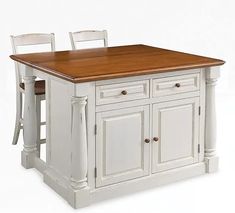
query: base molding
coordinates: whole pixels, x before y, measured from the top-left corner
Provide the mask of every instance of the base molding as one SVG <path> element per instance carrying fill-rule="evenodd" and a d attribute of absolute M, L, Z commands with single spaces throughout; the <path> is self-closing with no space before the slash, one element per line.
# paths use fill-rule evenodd
<path fill-rule="evenodd" d="M 182 167 L 166 171 L 153 174 L 140 178 L 135 179 L 128 181 L 115 184 L 98 188 L 92 189 L 86 187 L 80 190 L 76 190 L 71 187 L 69 181 L 63 178 L 51 168 L 44 170 L 44 182 L 57 192 L 60 195 L 74 208 L 79 208 L 87 206 L 92 203 L 98 202 L 104 200 L 132 193 L 148 189 L 169 183 L 193 177 L 204 174 L 209 171 L 215 171 L 216 158 L 203 162 Z"/>
<path fill-rule="evenodd" d="M 66 180 L 63 180 L 59 174 L 54 170 L 52 168 L 48 168 L 44 171 L 43 176 L 43 181 L 55 191 L 66 200 L 68 200 L 68 183 L 67 185 Z"/>
<path fill-rule="evenodd" d="M 182 167 L 178 168 L 149 175 L 151 176 L 146 176 L 142 178 L 135 179 L 130 181 L 120 183 L 96 189 L 91 192 L 91 203 L 97 202 L 106 199 L 114 198 L 115 197 L 125 195 L 136 192 L 154 188 L 155 187 L 174 182 L 182 180 L 187 178 L 191 178 L 200 175 L 205 174 L 205 171 L 206 167 L 204 162 L 200 163 L 194 164 L 187 166 Z"/>
<path fill-rule="evenodd" d="M 21 165 L 26 169 L 34 168 L 34 161 L 38 154 L 38 152 L 37 151 L 27 152 L 23 150 L 22 152 L 21 150 Z"/>
<path fill-rule="evenodd" d="M 208 173 L 212 173 L 218 171 L 219 159 L 217 156 L 214 156 L 210 157 L 205 157 L 206 171 Z"/>
<path fill-rule="evenodd" d="M 69 194 L 67 202 L 68 200 L 68 202 L 73 208 L 78 209 L 76 208 L 81 208 L 89 205 L 90 203 L 90 191 L 89 187 L 85 187 L 84 189 L 74 191 L 71 187 L 69 190 Z"/>
<path fill-rule="evenodd" d="M 65 178 L 61 178 L 61 174 L 60 176 L 53 168 L 48 168 L 48 169 L 44 171 L 44 175 L 43 178 L 45 183 L 49 186 L 61 196 L 74 208 L 79 208 L 87 206 L 90 204 L 90 191 L 89 187 L 85 187 L 84 189 L 76 190 L 71 187 L 69 180 L 68 180 Z"/>

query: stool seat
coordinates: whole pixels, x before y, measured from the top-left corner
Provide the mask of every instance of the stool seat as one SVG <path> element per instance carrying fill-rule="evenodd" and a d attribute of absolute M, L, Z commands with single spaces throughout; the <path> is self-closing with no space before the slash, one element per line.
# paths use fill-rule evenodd
<path fill-rule="evenodd" d="M 37 80 L 39 81 L 35 81 L 35 95 L 41 95 L 45 94 L 45 80 Z M 24 83 L 20 83 L 20 87 L 24 90 L 25 89 L 25 85 Z"/>

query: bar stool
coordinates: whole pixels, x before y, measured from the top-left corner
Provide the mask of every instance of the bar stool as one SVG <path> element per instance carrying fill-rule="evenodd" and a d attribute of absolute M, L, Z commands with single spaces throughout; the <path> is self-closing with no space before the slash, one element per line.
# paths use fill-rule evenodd
<path fill-rule="evenodd" d="M 104 47 L 107 47 L 108 45 L 108 40 L 107 31 L 105 30 L 101 31 L 93 30 L 85 30 L 87 31 L 70 32 L 69 33 L 71 43 L 73 51 L 77 49 L 77 47 L 76 43 L 81 42 L 92 41 L 99 40 L 103 40 L 104 44 Z"/>
<path fill-rule="evenodd" d="M 26 34 L 15 36 L 10 36 L 12 45 L 13 54 L 20 54 L 19 47 L 25 46 L 29 47 L 41 46 L 50 45 L 49 51 L 55 51 L 55 37 L 53 33 L 50 34 L 34 33 L 32 34 Z M 12 144 L 16 145 L 18 141 L 20 130 L 23 129 L 23 125 L 22 102 L 22 95 L 24 94 L 24 90 L 25 86 L 22 77 L 19 63 L 15 62 L 16 87 L 16 114 L 15 127 L 13 139 Z M 46 139 L 41 139 L 40 135 L 41 131 L 41 126 L 46 124 L 46 122 L 41 122 L 41 101 L 45 99 L 45 80 L 35 80 L 35 98 L 36 104 L 37 126 L 37 149 L 40 157 L 40 145 L 46 142 Z"/>

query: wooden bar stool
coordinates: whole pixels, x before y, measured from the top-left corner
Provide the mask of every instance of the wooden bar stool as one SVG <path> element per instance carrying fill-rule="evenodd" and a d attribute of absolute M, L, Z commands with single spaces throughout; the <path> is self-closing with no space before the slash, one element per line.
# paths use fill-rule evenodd
<path fill-rule="evenodd" d="M 74 50 L 78 49 L 76 43 L 81 42 L 94 41 L 99 40 L 103 40 L 104 44 L 104 47 L 107 47 L 108 45 L 108 40 L 107 31 L 105 30 L 101 31 L 93 30 L 85 30 L 87 31 L 70 32 L 69 33 L 71 44 L 72 45 L 72 49 Z"/>
<path fill-rule="evenodd" d="M 34 33 L 32 34 L 26 34 L 15 36 L 10 36 L 12 45 L 13 54 L 17 54 L 22 53 L 18 48 L 26 46 L 35 49 L 35 45 L 45 48 L 44 46 L 49 45 L 49 51 L 55 51 L 55 37 L 53 33 L 50 34 Z M 13 139 L 12 144 L 16 145 L 18 141 L 20 130 L 23 129 L 23 125 L 22 102 L 22 94 L 24 94 L 24 90 L 25 86 L 22 77 L 19 63 L 15 62 L 16 85 L 16 114 L 15 127 Z M 37 149 L 40 157 L 40 145 L 46 142 L 46 139 L 41 139 L 40 135 L 41 131 L 41 126 L 46 124 L 46 122 L 41 122 L 41 101 L 45 99 L 45 80 L 35 80 L 35 99 L 36 103 L 37 123 Z M 32 51 L 28 51 L 27 53 L 32 53 Z M 42 51 L 48 51 L 48 46 L 46 50 Z"/>

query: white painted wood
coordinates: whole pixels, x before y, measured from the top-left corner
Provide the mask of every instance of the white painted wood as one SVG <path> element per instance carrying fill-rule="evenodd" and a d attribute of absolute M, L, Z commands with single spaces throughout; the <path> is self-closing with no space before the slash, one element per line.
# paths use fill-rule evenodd
<path fill-rule="evenodd" d="M 85 109 L 87 102 L 87 98 L 86 96 L 84 97 L 73 97 L 72 100 L 72 147 L 71 154 L 72 152 L 71 159 L 71 185 L 73 189 L 79 189 L 83 188 L 87 186 L 87 167 L 88 169 L 87 160 L 87 141 L 86 120 Z"/>
<path fill-rule="evenodd" d="M 51 80 L 50 78 L 46 78 L 46 92 L 45 97 L 46 95 L 46 123 L 47 121 L 46 130 L 46 141 L 47 139 L 46 148 L 46 162 L 48 168 L 51 162 L 51 146 L 52 142 L 51 137 L 51 116 L 52 112 L 51 107 Z"/>
<path fill-rule="evenodd" d="M 200 87 L 199 81 L 200 83 L 199 73 L 194 74 L 182 75 L 178 76 L 165 78 L 157 79 L 153 79 L 153 97 L 165 96 L 175 94 L 182 93 L 199 90 L 199 85 Z M 179 87 L 178 87 L 175 85 L 179 85 Z"/>
<path fill-rule="evenodd" d="M 216 119 L 215 98 L 215 88 L 216 82 L 220 75 L 219 68 L 220 67 L 215 67 L 211 68 L 208 68 L 206 71 L 206 120 L 205 125 L 206 123 L 205 144 L 205 159 L 207 163 L 207 172 L 212 172 L 217 171 L 218 167 L 218 158 L 216 155 Z"/>
<path fill-rule="evenodd" d="M 119 109 L 128 107 L 132 107 L 141 105 L 145 105 L 154 103 L 169 102 L 167 101 L 177 100 L 194 97 L 199 97 L 200 95 L 200 91 L 195 91 L 197 92 L 192 92 L 179 94 L 168 96 L 164 96 L 156 98 L 150 98 L 134 100 L 131 100 L 127 102 L 119 102 L 111 104 L 97 105 L 96 108 L 96 112 L 100 112 L 113 109 Z"/>
<path fill-rule="evenodd" d="M 17 49 L 22 46 L 49 44 L 50 44 L 51 48 L 51 51 L 55 51 L 55 37 L 53 33 L 49 34 L 35 33 L 31 34 L 26 34 L 15 36 L 10 36 L 12 47 L 13 54 L 18 54 L 21 52 Z M 13 145 L 17 144 L 18 139 L 20 131 L 20 130 L 23 126 L 22 106 L 22 93 L 24 93 L 24 90 L 18 86 L 22 81 L 23 83 L 22 74 L 22 69 L 25 66 L 21 66 L 19 62 L 15 62 L 15 64 L 16 86 L 16 117 L 14 134 L 12 143 Z M 39 101 L 37 100 L 45 100 L 45 96 L 43 95 L 37 95 L 36 97 L 37 101 L 36 106 L 40 107 L 39 106 Z M 40 145 L 37 146 L 39 152 L 40 154 Z M 37 114 L 39 117 L 39 112 L 37 109 Z M 38 125 L 42 125 L 42 124 L 38 122 Z M 38 127 L 38 132 L 40 128 L 41 127 Z"/>
<path fill-rule="evenodd" d="M 36 94 L 36 112 L 37 128 L 37 145 L 38 157 L 40 157 L 40 147 L 41 143 L 40 139 L 42 138 L 40 138 L 41 132 L 41 100 L 40 96 L 37 96 Z"/>
<path fill-rule="evenodd" d="M 216 149 L 216 120 L 215 101 L 215 87 L 217 79 L 219 76 L 219 70 L 217 69 L 209 69 L 211 70 L 207 70 L 206 81 L 206 134 L 205 153 L 205 157 L 211 157 L 215 155 Z"/>
<path fill-rule="evenodd" d="M 23 131 L 24 143 L 24 148 L 22 152 L 22 160 L 21 162 L 23 167 L 27 169 L 33 167 L 34 158 L 37 153 L 36 145 L 37 139 L 37 128 L 36 109 L 34 92 L 34 88 L 35 78 L 37 77 L 32 76 L 28 76 L 26 75 L 22 78 L 24 78 L 25 88 L 25 92 L 24 113 L 24 127 Z M 27 66 L 26 69 L 30 69 Z"/>
<path fill-rule="evenodd" d="M 14 44 L 15 52 L 17 52 L 17 47 L 19 46 L 34 45 L 47 44 L 51 44 L 51 48 L 53 52 L 55 49 L 55 44 L 54 33 L 49 34 L 41 33 L 32 33 L 30 34 L 24 34 L 16 36 L 11 36 L 12 40 Z"/>
<path fill-rule="evenodd" d="M 145 75 L 136 76 L 120 78 L 117 78 L 105 80 L 96 81 L 96 85 L 98 86 L 100 85 L 111 84 L 118 83 L 129 82 L 133 81 L 146 80 L 160 78 L 170 77 L 177 76 L 192 74 L 195 74 L 200 72 L 200 69 L 191 69 L 189 70 L 181 70 L 169 72 L 153 74 Z"/>
<path fill-rule="evenodd" d="M 95 186 L 95 173 L 94 175 L 95 169 L 95 155 L 96 157 L 95 150 L 95 127 L 96 121 L 95 106 L 95 82 L 87 82 L 89 83 L 84 83 L 76 84 L 76 91 L 75 95 L 76 97 L 80 97 L 87 96 L 88 102 L 87 100 L 86 111 L 87 129 L 88 153 L 88 176 L 87 174 L 89 188 L 94 190 Z"/>
<path fill-rule="evenodd" d="M 68 201 L 68 189 L 69 191 L 68 182 L 69 182 L 68 178 L 62 175 L 57 171 L 53 169 L 48 166 L 47 166 L 46 170 L 43 171 L 43 178 L 44 182 L 48 185 L 54 190 L 61 196 L 66 200 Z"/>
<path fill-rule="evenodd" d="M 99 40 L 103 40 L 104 44 L 104 47 L 107 47 L 108 45 L 108 40 L 107 31 L 105 30 L 101 31 L 93 30 L 85 30 L 87 31 L 70 32 L 69 33 L 72 49 L 75 50 L 78 48 L 77 43 L 82 42 L 92 41 Z"/>
<path fill-rule="evenodd" d="M 109 111 L 98 113 L 96 117 L 97 121 L 96 153 L 97 171 L 96 186 L 98 187 L 123 181 L 146 175 L 149 173 L 149 143 L 145 143 L 145 139 L 149 139 L 149 106 L 139 106 L 141 107 L 136 107 L 113 111 Z"/>
<path fill-rule="evenodd" d="M 88 206 L 89 204 L 99 202 L 104 200 L 122 196 L 133 193 L 141 191 L 148 189 L 152 189 L 159 186 L 186 179 L 187 178 L 191 178 L 200 175 L 205 174 L 205 163 L 197 163 L 199 164 L 194 164 L 162 172 L 156 173 L 150 176 L 145 176 L 141 178 L 138 178 L 127 181 L 124 181 L 119 183 L 97 188 L 87 193 L 82 197 L 83 199 L 78 200 L 74 200 L 74 204 L 70 203 L 74 208 L 79 208 Z M 53 189 L 65 199 L 68 200 L 68 190 L 66 184 L 59 174 L 57 174 L 53 171 L 49 171 L 45 173 L 44 178 L 45 183 Z M 79 190 L 75 192 L 75 194 L 79 194 L 81 190 Z"/>
<path fill-rule="evenodd" d="M 186 99 L 176 101 L 166 102 L 153 105 L 153 126 L 152 137 L 156 137 L 159 138 L 157 142 L 153 141 L 153 146 L 152 171 L 157 172 L 170 169 L 179 167 L 198 162 L 198 144 L 199 116 L 198 112 L 199 102 L 199 98 L 190 98 Z"/>
<path fill-rule="evenodd" d="M 38 157 L 35 157 L 34 160 L 34 168 L 36 168 L 39 172 L 44 173 L 44 171 L 45 171 L 47 167 L 45 162 Z"/>
<path fill-rule="evenodd" d="M 210 172 L 216 171 L 218 166 L 218 157 L 214 155 L 209 157 L 202 151 L 205 144 L 205 149 L 214 145 L 208 138 L 215 133 L 214 125 L 210 126 L 210 122 L 216 122 L 209 114 L 206 130 L 207 136 L 204 131 L 206 114 L 205 105 L 205 91 L 206 93 L 206 104 L 209 110 L 214 103 L 210 98 L 208 103 L 208 98 L 214 90 L 208 87 L 205 82 L 218 77 L 218 70 L 210 68 L 149 75 L 75 84 L 35 69 L 26 69 L 23 75 L 28 76 L 41 76 L 46 80 L 47 118 L 47 161 L 45 165 L 37 156 L 35 149 L 28 159 L 30 166 L 35 168 L 43 174 L 45 182 L 66 200 L 75 208 L 86 206 L 91 203 L 156 186 Z M 137 99 L 133 97 L 128 100 L 119 102 L 109 102 L 98 106 L 96 98 L 98 87 L 113 88 L 113 85 L 125 85 L 132 88 L 134 82 L 148 82 L 148 97 Z M 165 94 L 161 96 L 153 97 L 153 87 L 154 81 L 173 77 L 180 80 L 185 75 L 199 75 L 198 89 L 171 94 Z M 152 141 L 154 136 L 159 136 L 159 142 L 165 141 L 164 146 L 160 147 L 157 142 Z M 202 146 L 200 156 L 197 151 L 198 143 Z M 151 138 L 150 143 L 144 143 L 144 138 Z M 198 114 L 199 104 L 201 108 L 201 115 Z M 133 89 L 139 92 L 139 86 Z M 95 177 L 95 168 L 97 168 L 97 177 Z M 95 124 L 97 124 L 97 134 L 95 130 Z M 119 155 L 123 158 L 118 159 Z M 204 136 L 206 140 L 204 145 Z M 111 98 L 113 94 L 111 90 Z"/>
<path fill-rule="evenodd" d="M 193 164 L 175 169 L 165 171 L 153 174 L 150 176 L 145 176 L 141 178 L 133 179 L 129 181 L 125 181 L 120 183 L 107 186 L 98 188 L 90 193 L 90 203 L 93 203 L 102 201 L 106 199 L 109 199 L 122 196 L 136 192 L 143 191 L 143 190 L 152 189 L 159 186 L 186 179 L 187 178 L 191 178 L 200 175 L 205 174 L 205 164 L 203 163 L 196 163 L 198 164 Z"/>
<path fill-rule="evenodd" d="M 22 129 L 23 129 L 23 125 L 21 124 L 23 124 L 22 113 L 22 94 L 19 89 L 17 89 L 16 94 L 16 113 L 15 124 L 14 133 L 13 137 L 12 144 L 15 145 L 17 144 L 21 128 Z"/>
<path fill-rule="evenodd" d="M 146 80 L 145 81 L 141 81 L 129 82 L 115 84 L 105 85 L 100 85 L 96 87 L 96 104 L 99 105 L 119 102 L 131 100 L 142 99 L 149 98 L 149 82 L 150 81 Z M 126 94 L 124 93 L 122 92 L 126 92 Z"/>
<path fill-rule="evenodd" d="M 200 162 L 204 161 L 204 154 L 205 134 L 205 91 L 206 93 L 205 88 L 206 85 L 205 80 L 205 76 L 206 74 L 205 69 L 201 69 L 200 76 L 200 95 L 200 102 L 199 104 L 201 108 L 200 111 L 199 121 L 200 125 L 199 132 L 199 142 L 200 146 L 199 161 Z"/>
<path fill-rule="evenodd" d="M 47 85 L 46 92 L 47 98 L 46 102 L 47 108 L 46 107 L 47 121 L 46 130 L 47 144 L 46 148 L 47 156 L 47 165 L 55 170 L 60 172 L 61 176 L 65 176 L 70 177 L 71 173 L 71 145 L 72 115 L 72 111 L 71 98 L 75 95 L 74 91 L 75 87 L 73 83 L 62 81 L 58 81 L 53 79 L 49 79 Z"/>

